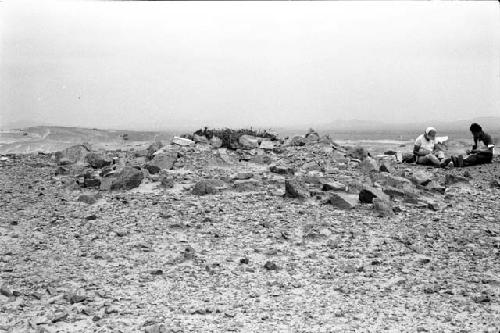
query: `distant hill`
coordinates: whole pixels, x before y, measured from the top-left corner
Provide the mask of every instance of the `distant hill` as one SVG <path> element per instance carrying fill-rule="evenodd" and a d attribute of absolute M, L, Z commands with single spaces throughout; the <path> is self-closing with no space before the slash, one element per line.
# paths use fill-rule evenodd
<path fill-rule="evenodd" d="M 109 130 L 72 127 L 48 126 L 37 126 L 22 129 L 10 130 L 4 130 L 0 132 L 0 153 L 27 153 L 39 151 L 48 152 L 57 151 L 76 144 L 87 142 L 96 148 L 128 146 L 137 146 L 141 143 L 150 143 L 155 140 L 169 141 L 175 133 L 164 131 L 139 131 L 117 130 Z"/>
<path fill-rule="evenodd" d="M 324 124 L 320 124 L 313 128 L 320 130 L 349 130 L 356 131 L 379 130 L 417 131 L 421 131 L 427 127 L 430 126 L 436 127 L 439 131 L 460 131 L 464 130 L 467 131 L 471 123 L 476 122 L 483 125 L 481 126 L 490 131 L 496 131 L 500 130 L 500 117 L 479 117 L 474 119 L 450 121 L 433 121 L 413 123 L 389 123 L 376 121 L 356 120 L 340 120 Z"/>

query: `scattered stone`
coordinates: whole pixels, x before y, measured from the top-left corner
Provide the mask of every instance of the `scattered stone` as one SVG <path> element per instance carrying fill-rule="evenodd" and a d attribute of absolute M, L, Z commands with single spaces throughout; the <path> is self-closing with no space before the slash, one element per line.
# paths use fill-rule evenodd
<path fill-rule="evenodd" d="M 384 201 L 390 201 L 390 197 L 386 194 L 380 189 L 368 186 L 365 186 L 359 193 L 359 201 L 362 203 L 373 203 L 373 198 L 378 198 Z"/>
<path fill-rule="evenodd" d="M 356 207 L 358 205 L 359 201 L 359 196 L 357 195 L 346 194 L 340 193 L 332 193 L 328 199 L 328 203 L 339 209 L 346 210 L 352 209 Z"/>
<path fill-rule="evenodd" d="M 186 146 L 194 146 L 195 144 L 195 142 L 189 139 L 185 138 L 178 137 L 174 137 L 171 142 L 173 145 Z"/>
<path fill-rule="evenodd" d="M 147 333 L 166 333 L 168 332 L 166 327 L 162 324 L 152 324 L 154 325 L 146 326 L 144 332 Z"/>
<path fill-rule="evenodd" d="M 221 139 L 215 136 L 209 140 L 210 145 L 214 148 L 221 148 L 223 143 Z"/>
<path fill-rule="evenodd" d="M 2 285 L 1 287 L 0 285 L 0 294 L 7 297 L 11 297 L 13 296 L 13 292 L 6 286 Z"/>
<path fill-rule="evenodd" d="M 112 305 L 107 307 L 106 306 L 105 313 L 108 314 L 115 314 L 120 312 L 120 310 L 118 306 Z"/>
<path fill-rule="evenodd" d="M 85 156 L 85 160 L 89 165 L 91 167 L 95 169 L 100 169 L 106 166 L 109 166 L 112 162 L 110 159 L 106 158 L 103 154 L 95 152 L 90 152 Z"/>
<path fill-rule="evenodd" d="M 197 195 L 204 195 L 215 194 L 221 190 L 222 189 L 226 187 L 226 183 L 221 180 L 215 179 L 205 179 L 196 183 L 193 189 L 192 194 Z"/>
<path fill-rule="evenodd" d="M 86 144 L 82 144 L 80 145 L 75 145 L 65 149 L 61 152 L 57 152 L 55 155 L 56 159 L 56 163 L 60 165 L 72 164 L 77 163 L 82 163 L 85 161 L 85 157 L 91 150 L 90 145 Z"/>
<path fill-rule="evenodd" d="M 252 178 L 253 178 L 254 174 L 251 172 L 239 172 L 236 177 L 239 180 L 246 180 Z"/>
<path fill-rule="evenodd" d="M 259 147 L 260 149 L 271 150 L 275 148 L 275 143 L 274 141 L 264 140 L 266 141 L 262 141 Z"/>
<path fill-rule="evenodd" d="M 193 136 L 193 141 L 198 144 L 209 144 L 209 140 L 204 136 L 195 134 Z"/>
<path fill-rule="evenodd" d="M 359 165 L 362 171 L 366 172 L 377 171 L 380 169 L 376 160 L 368 156 L 366 156 L 361 162 Z"/>
<path fill-rule="evenodd" d="M 278 270 L 279 268 L 277 264 L 271 261 L 267 261 L 264 266 L 265 269 L 268 270 Z"/>
<path fill-rule="evenodd" d="M 351 158 L 360 160 L 361 161 L 365 160 L 368 156 L 370 156 L 369 152 L 364 148 L 359 146 L 354 146 L 356 147 L 347 147 L 346 156 Z"/>
<path fill-rule="evenodd" d="M 234 189 L 238 191 L 253 191 L 257 190 L 261 187 L 261 183 L 257 180 L 253 179 L 247 179 L 245 180 L 235 180 L 234 183 Z"/>
<path fill-rule="evenodd" d="M 393 168 L 387 164 L 381 164 L 379 168 L 380 173 L 381 172 L 392 173 L 394 172 L 394 168 Z"/>
<path fill-rule="evenodd" d="M 245 134 L 241 136 L 240 136 L 238 140 L 238 141 L 240 145 L 243 149 L 249 149 L 258 148 L 259 146 L 259 139 L 255 137 L 250 135 Z"/>
<path fill-rule="evenodd" d="M 64 320 L 70 315 L 66 312 L 62 312 L 54 315 L 51 321 L 53 322 L 51 323 L 56 323 Z"/>
<path fill-rule="evenodd" d="M 323 191 L 345 191 L 347 186 L 339 182 L 335 182 L 335 181 L 333 182 L 323 183 L 322 188 Z"/>
<path fill-rule="evenodd" d="M 141 183 L 144 178 L 144 174 L 139 170 L 132 167 L 125 167 L 118 173 L 116 178 L 114 178 L 110 186 L 110 190 L 129 190 L 138 187 Z"/>
<path fill-rule="evenodd" d="M 414 172 L 413 173 L 410 179 L 414 184 L 425 186 L 429 183 L 434 179 L 434 175 L 424 170 L 418 170 Z"/>
<path fill-rule="evenodd" d="M 147 148 L 146 155 L 147 160 L 150 160 L 154 158 L 154 154 L 162 148 L 164 147 L 164 144 L 160 141 L 155 141 Z"/>
<path fill-rule="evenodd" d="M 492 180 L 490 183 L 490 187 L 493 188 L 500 189 L 500 181 L 495 179 L 496 180 Z"/>
<path fill-rule="evenodd" d="M 167 176 L 169 175 L 162 174 L 160 177 L 160 187 L 165 188 L 163 189 L 173 188 L 174 186 L 174 178 L 171 176 Z"/>
<path fill-rule="evenodd" d="M 305 199 L 310 197 L 310 195 L 308 189 L 304 186 L 306 185 L 296 179 L 288 179 L 286 180 L 285 181 L 285 197 L 292 198 L 296 198 Z"/>
<path fill-rule="evenodd" d="M 464 177 L 458 176 L 451 174 L 446 174 L 445 179 L 445 185 L 447 186 L 459 183 L 462 183 L 469 184 L 469 179 Z"/>
<path fill-rule="evenodd" d="M 178 158 L 178 156 L 177 152 L 170 151 L 168 152 L 164 152 L 158 153 L 156 154 L 148 165 L 149 167 L 154 166 L 160 169 L 171 170 L 173 167 Z"/>
<path fill-rule="evenodd" d="M 293 146 L 303 146 L 307 144 L 308 140 L 305 138 L 301 136 L 294 136 L 289 142 L 290 145 Z"/>
<path fill-rule="evenodd" d="M 271 165 L 270 168 L 270 172 L 273 173 L 285 175 L 293 175 L 295 174 L 295 170 L 293 168 L 281 165 Z"/>
<path fill-rule="evenodd" d="M 146 163 L 145 168 L 150 174 L 158 174 L 160 171 L 161 170 L 159 166 L 157 165 L 153 165 L 147 164 Z"/>
<path fill-rule="evenodd" d="M 378 215 L 384 217 L 389 217 L 394 216 L 394 211 L 393 211 L 391 203 L 387 201 L 378 198 L 374 198 L 373 201 L 374 208 Z"/>
<path fill-rule="evenodd" d="M 90 205 L 95 204 L 98 200 L 100 196 L 96 194 L 83 194 L 79 196 L 77 200 L 79 202 L 83 202 Z"/>
<path fill-rule="evenodd" d="M 432 180 L 425 185 L 425 189 L 431 192 L 434 192 L 439 194 L 444 195 L 446 190 L 446 187 L 443 186 L 436 181 L 434 180 Z"/>

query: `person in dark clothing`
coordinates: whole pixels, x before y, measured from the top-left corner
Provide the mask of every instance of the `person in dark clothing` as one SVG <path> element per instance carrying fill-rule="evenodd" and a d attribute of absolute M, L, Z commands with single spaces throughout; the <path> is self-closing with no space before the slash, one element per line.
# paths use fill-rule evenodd
<path fill-rule="evenodd" d="M 452 156 L 452 161 L 454 165 L 459 167 L 466 166 L 470 166 L 488 163 L 491 163 L 493 156 L 493 152 L 494 146 L 493 141 L 490 135 L 484 132 L 481 126 L 476 123 L 470 125 L 470 130 L 473 136 L 474 144 L 471 150 L 467 150 L 467 157 L 464 158 L 462 155 L 456 157 Z"/>

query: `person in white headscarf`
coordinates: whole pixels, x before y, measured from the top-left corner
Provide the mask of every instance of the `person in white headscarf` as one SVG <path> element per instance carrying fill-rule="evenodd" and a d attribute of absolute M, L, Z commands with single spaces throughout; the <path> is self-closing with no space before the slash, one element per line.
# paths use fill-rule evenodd
<path fill-rule="evenodd" d="M 434 127 L 427 127 L 424 133 L 422 134 L 416 139 L 413 151 L 417 164 L 441 166 L 441 163 L 435 153 L 435 147 L 436 143 L 435 141 L 437 132 Z"/>

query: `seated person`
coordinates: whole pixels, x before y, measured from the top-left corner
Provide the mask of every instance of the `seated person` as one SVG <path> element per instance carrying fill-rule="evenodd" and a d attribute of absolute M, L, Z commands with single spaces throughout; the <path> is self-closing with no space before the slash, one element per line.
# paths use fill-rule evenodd
<path fill-rule="evenodd" d="M 436 129 L 432 127 L 428 127 L 425 131 L 425 133 L 420 135 L 416 140 L 413 151 L 417 164 L 428 165 L 441 166 L 441 162 L 435 154 L 435 138 L 437 133 Z"/>
<path fill-rule="evenodd" d="M 461 155 L 457 156 L 459 157 L 452 156 L 452 161 L 454 165 L 459 167 L 466 166 L 470 166 L 482 164 L 487 163 L 491 163 L 493 156 L 493 152 L 494 146 L 493 141 L 490 135 L 484 132 L 481 126 L 476 123 L 470 125 L 470 130 L 473 136 L 474 144 L 471 150 L 467 150 L 467 157 L 465 158 Z M 482 142 L 482 144 L 478 143 Z"/>

